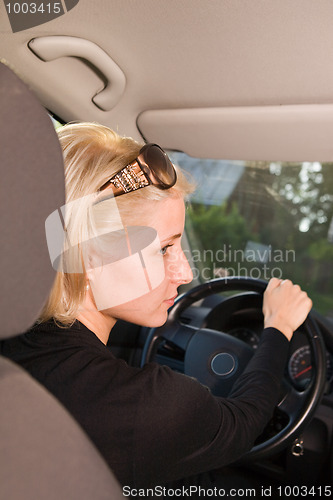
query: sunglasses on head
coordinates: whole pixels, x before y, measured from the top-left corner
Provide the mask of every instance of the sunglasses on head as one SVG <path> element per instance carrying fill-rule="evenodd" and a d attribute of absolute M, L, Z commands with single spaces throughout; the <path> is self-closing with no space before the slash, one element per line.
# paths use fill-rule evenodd
<path fill-rule="evenodd" d="M 140 151 L 136 159 L 115 174 L 97 190 L 100 192 L 111 186 L 114 196 L 119 196 L 123 194 L 143 188 L 149 185 L 153 185 L 163 190 L 171 188 L 176 183 L 177 177 L 175 169 L 171 161 L 165 151 L 156 144 L 148 143 Z"/>

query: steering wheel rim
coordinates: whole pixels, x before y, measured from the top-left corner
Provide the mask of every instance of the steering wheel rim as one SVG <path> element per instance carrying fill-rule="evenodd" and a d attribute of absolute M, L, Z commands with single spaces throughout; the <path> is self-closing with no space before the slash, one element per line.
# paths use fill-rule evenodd
<path fill-rule="evenodd" d="M 321 335 L 313 318 L 310 313 L 300 329 L 305 333 L 309 343 L 314 368 L 312 372 L 311 381 L 305 390 L 300 392 L 287 383 L 288 392 L 276 407 L 286 412 L 290 422 L 280 431 L 272 437 L 258 444 L 254 445 L 252 449 L 241 458 L 238 463 L 248 462 L 266 458 L 283 449 L 298 436 L 312 417 L 322 395 L 326 380 L 326 359 L 324 345 Z M 254 292 L 262 296 L 267 284 L 265 280 L 243 277 L 229 277 L 215 279 L 199 285 L 179 296 L 170 310 L 167 322 L 162 327 L 150 329 L 144 346 L 141 366 L 150 360 L 158 342 L 162 339 L 172 341 L 177 337 L 184 336 L 182 341 L 185 352 L 191 336 L 201 329 L 183 325 L 180 320 L 181 313 L 195 302 L 214 294 L 229 291 Z M 301 406 L 299 411 L 293 410 L 294 414 L 289 415 L 288 409 L 297 406 L 300 402 Z"/>

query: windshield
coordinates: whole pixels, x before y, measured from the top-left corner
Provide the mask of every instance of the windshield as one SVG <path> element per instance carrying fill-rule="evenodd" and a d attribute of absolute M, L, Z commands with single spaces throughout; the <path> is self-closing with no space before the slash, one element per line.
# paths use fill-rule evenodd
<path fill-rule="evenodd" d="M 191 198 L 187 212 L 186 233 L 190 244 L 194 275 L 199 281 L 206 281 L 212 278 L 230 276 L 246 276 L 267 280 L 274 276 L 280 278 L 289 278 L 306 290 L 313 301 L 315 309 L 326 316 L 333 317 L 333 282 L 332 277 L 333 261 L 333 165 L 316 162 L 289 163 L 275 162 L 249 162 L 218 160 L 205 160 L 192 158 L 182 153 L 171 153 L 172 161 L 190 173 L 198 186 Z"/>

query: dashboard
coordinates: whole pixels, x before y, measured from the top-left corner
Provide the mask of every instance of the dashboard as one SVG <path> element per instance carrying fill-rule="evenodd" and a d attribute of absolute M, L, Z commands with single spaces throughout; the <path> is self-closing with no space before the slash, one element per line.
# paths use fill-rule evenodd
<path fill-rule="evenodd" d="M 180 321 L 190 327 L 220 332 L 231 336 L 250 347 L 253 355 L 258 346 L 263 328 L 262 299 L 260 294 L 253 292 L 244 292 L 239 294 L 213 294 L 193 304 L 182 312 Z M 305 393 L 315 373 L 311 352 L 310 344 L 304 329 L 300 327 L 295 333 L 290 343 L 289 355 L 285 370 L 285 387 L 290 387 L 301 395 Z M 185 365 L 186 349 L 183 349 L 162 337 L 155 352 L 154 361 L 166 365 L 179 372 L 185 373 Z M 333 331 L 323 324 L 317 322 L 325 342 L 326 368 L 326 383 L 324 391 L 324 397 L 328 398 L 328 404 L 333 407 L 333 351 L 332 347 Z M 227 396 L 219 388 L 227 381 L 222 381 L 211 390 L 216 396 Z"/>
<path fill-rule="evenodd" d="M 239 463 L 235 464 L 236 471 L 245 467 L 244 475 L 254 474 L 260 484 L 267 479 L 270 484 L 330 484 L 333 477 L 333 379 L 332 375 L 333 357 L 333 324 L 331 320 L 311 311 L 312 316 L 321 332 L 325 347 L 326 383 L 324 389 L 300 427 L 286 440 L 279 438 L 292 423 L 295 413 L 302 418 L 307 405 L 307 395 L 312 388 L 307 386 L 315 379 L 316 369 L 312 365 L 308 338 L 302 328 L 296 331 L 290 343 L 290 349 L 281 390 L 282 397 L 265 429 L 247 456 Z M 186 369 L 187 345 L 192 334 L 196 336 L 196 332 L 202 330 L 202 337 L 217 330 L 224 341 L 224 335 L 236 337 L 240 343 L 246 345 L 246 351 L 253 354 L 258 346 L 263 328 L 262 301 L 261 293 L 245 290 L 240 293 L 219 292 L 199 297 L 196 293 L 196 302 L 186 303 L 186 307 L 180 309 L 180 314 L 175 321 L 174 311 L 176 304 L 169 310 L 170 327 L 152 328 L 141 328 L 135 343 L 135 353 L 129 362 L 137 366 L 142 366 L 146 362 L 153 361 L 190 376 Z M 202 349 L 198 349 L 198 355 L 194 362 L 209 376 L 209 367 L 206 363 L 212 360 L 206 357 Z M 119 344 L 130 342 L 125 334 L 129 325 L 119 325 Z M 183 341 L 177 341 L 174 330 L 178 328 L 177 322 L 181 323 L 181 331 L 185 325 Z M 284 391 L 291 393 L 291 411 L 285 408 L 283 399 Z M 265 456 L 256 454 L 255 448 L 267 446 Z M 215 388 L 196 378 L 216 395 Z M 221 379 L 221 385 L 228 384 L 229 378 Z M 128 337 L 134 338 L 136 333 L 129 330 Z M 280 443 L 276 449 L 274 440 L 278 437 Z M 123 344 L 117 350 L 118 354 L 124 350 Z M 193 288 L 184 294 L 193 293 Z M 114 334 L 111 339 L 116 340 Z M 180 295 L 179 302 L 183 299 Z M 148 344 L 152 349 L 147 349 Z"/>

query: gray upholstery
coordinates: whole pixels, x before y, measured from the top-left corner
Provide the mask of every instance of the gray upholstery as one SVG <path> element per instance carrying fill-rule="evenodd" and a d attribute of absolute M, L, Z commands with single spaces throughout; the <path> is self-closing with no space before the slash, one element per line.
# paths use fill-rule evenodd
<path fill-rule="evenodd" d="M 76 423 L 58 403 L 55 399 L 25 373 L 8 360 L 0 357 L 0 498 L 6 500 L 95 500 L 123 498 L 119 487 L 107 466 L 86 436 Z"/>
<path fill-rule="evenodd" d="M 50 118 L 28 89 L 8 67 L 0 63 L 0 161 L 1 279 L 1 316 L 0 337 L 5 338 L 22 332 L 34 322 L 50 288 L 54 275 L 47 252 L 44 228 L 45 219 L 51 212 L 63 204 L 64 198 L 63 168 L 61 150 Z M 123 499 L 119 485 L 98 452 L 75 421 L 49 393 L 20 368 L 6 359 L 0 357 L 0 498 L 8 500 L 65 500 L 69 499 L 78 500 Z"/>
<path fill-rule="evenodd" d="M 45 237 L 45 218 L 64 202 L 64 176 L 61 149 L 50 118 L 31 92 L 9 68 L 0 63 L 0 169 L 1 257 L 0 261 L 1 289 L 0 314 L 2 327 L 0 337 L 8 337 L 23 331 L 34 322 L 54 278 L 54 272 L 50 264 Z"/>

